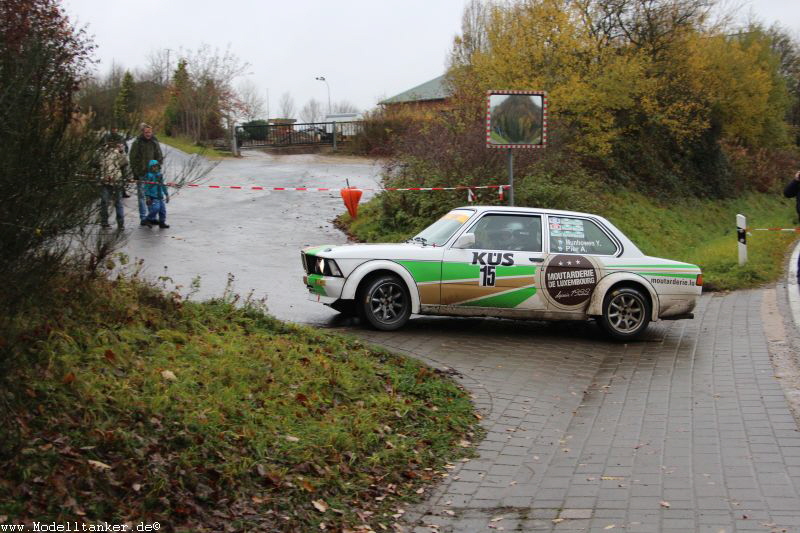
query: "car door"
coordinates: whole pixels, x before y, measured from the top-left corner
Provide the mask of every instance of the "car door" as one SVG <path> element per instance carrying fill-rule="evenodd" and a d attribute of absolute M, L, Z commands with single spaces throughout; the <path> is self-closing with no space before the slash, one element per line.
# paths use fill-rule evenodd
<path fill-rule="evenodd" d="M 543 217 L 539 214 L 519 212 L 487 212 L 478 218 L 444 253 L 442 267 L 441 304 L 455 308 L 488 308 L 534 310 L 544 310 L 547 305 L 538 293 L 541 266 L 545 257 L 543 245 Z"/>
<path fill-rule="evenodd" d="M 549 253 L 543 266 L 541 283 L 542 295 L 549 303 L 550 309 L 555 312 L 572 314 L 585 312 L 597 284 L 604 274 L 605 259 L 616 255 L 622 249 L 619 241 L 592 218 L 575 214 L 556 214 L 548 214 L 547 223 Z"/>

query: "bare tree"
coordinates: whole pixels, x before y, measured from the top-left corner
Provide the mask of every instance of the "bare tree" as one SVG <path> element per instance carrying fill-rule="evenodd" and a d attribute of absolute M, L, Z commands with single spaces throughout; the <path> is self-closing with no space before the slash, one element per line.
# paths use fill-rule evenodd
<path fill-rule="evenodd" d="M 245 120 L 249 121 L 264 117 L 265 113 L 265 102 L 260 93 L 259 89 L 255 83 L 250 80 L 245 80 L 237 87 L 237 97 L 239 101 L 239 116 Z"/>
<path fill-rule="evenodd" d="M 334 103 L 332 107 L 332 113 L 358 113 L 359 109 L 355 105 L 350 102 L 346 100 L 342 100 Z"/>
<path fill-rule="evenodd" d="M 488 39 L 486 33 L 491 7 L 491 3 L 484 0 L 471 0 L 464 9 L 461 26 L 461 34 L 455 38 L 453 49 L 450 55 L 450 64 L 456 66 L 465 66 L 471 64 L 473 54 L 480 51 L 485 51 L 488 44 Z"/>
<path fill-rule="evenodd" d="M 615 42 L 630 43 L 649 52 L 653 57 L 658 57 L 668 43 L 673 41 L 676 36 L 686 29 L 704 27 L 716 0 L 578 0 L 576 4 L 581 15 L 597 40 L 604 43 Z"/>
<path fill-rule="evenodd" d="M 307 102 L 300 112 L 300 119 L 304 122 L 308 123 L 317 122 L 323 118 L 322 106 L 320 102 L 313 98 Z"/>
<path fill-rule="evenodd" d="M 294 100 L 289 92 L 286 92 L 281 95 L 279 102 L 279 109 L 281 116 L 280 118 L 293 118 L 295 114 L 295 105 Z"/>
<path fill-rule="evenodd" d="M 169 126 L 177 127 L 180 133 L 190 136 L 193 140 L 212 139 L 224 135 L 223 120 L 229 128 L 242 111 L 242 104 L 233 85 L 234 80 L 246 72 L 248 64 L 243 62 L 228 49 L 222 51 L 204 44 L 194 51 L 180 53 L 176 68 L 172 76 L 172 97 L 167 109 L 167 115 L 172 117 Z"/>
<path fill-rule="evenodd" d="M 168 49 L 153 50 L 146 55 L 146 66 L 142 78 L 152 82 L 162 87 L 166 87 L 169 83 L 172 73 L 172 68 L 177 62 L 177 58 L 172 54 L 172 50 Z"/>

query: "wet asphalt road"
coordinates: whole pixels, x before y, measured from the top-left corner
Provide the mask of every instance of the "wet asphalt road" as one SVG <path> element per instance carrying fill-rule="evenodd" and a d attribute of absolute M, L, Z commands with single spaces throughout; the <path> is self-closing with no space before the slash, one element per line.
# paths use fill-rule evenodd
<path fill-rule="evenodd" d="M 323 326 L 337 325 L 338 313 L 307 299 L 307 291 L 302 281 L 303 271 L 300 260 L 300 248 L 311 245 L 345 243 L 347 237 L 332 226 L 331 221 L 346 209 L 338 192 L 255 191 L 201 187 L 183 189 L 173 194 L 167 209 L 168 229 L 139 227 L 135 195 L 126 201 L 127 242 L 123 250 L 133 258 L 144 259 L 144 274 L 151 280 L 168 275 L 167 288 L 181 285 L 180 293 L 186 294 L 193 279 L 200 276 L 200 288 L 194 299 L 204 299 L 221 295 L 225 289 L 229 273 L 234 275 L 233 291 L 244 296 L 252 291 L 255 298 L 266 297 L 269 312 L 280 319 Z M 364 158 L 322 155 L 270 155 L 258 152 L 245 152 L 242 159 L 224 159 L 198 183 L 206 184 L 277 187 L 344 187 L 346 178 L 352 186 L 379 187 L 380 163 Z M 184 169 L 188 157 L 166 146 L 167 181 Z M 365 191 L 362 202 L 372 196 L 373 192 Z"/>

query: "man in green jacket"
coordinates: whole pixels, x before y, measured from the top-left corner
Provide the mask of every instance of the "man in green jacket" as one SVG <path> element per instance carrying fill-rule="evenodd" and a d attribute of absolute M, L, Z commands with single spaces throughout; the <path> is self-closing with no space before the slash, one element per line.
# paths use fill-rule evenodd
<path fill-rule="evenodd" d="M 144 190 L 144 179 L 148 171 L 148 165 L 151 160 L 158 160 L 159 166 L 163 168 L 163 156 L 159 142 L 153 133 L 153 129 L 150 125 L 143 123 L 141 126 L 141 133 L 133 142 L 129 153 L 130 169 L 137 184 L 137 195 L 140 219 L 140 225 L 147 226 L 146 220 L 148 212 Z"/>

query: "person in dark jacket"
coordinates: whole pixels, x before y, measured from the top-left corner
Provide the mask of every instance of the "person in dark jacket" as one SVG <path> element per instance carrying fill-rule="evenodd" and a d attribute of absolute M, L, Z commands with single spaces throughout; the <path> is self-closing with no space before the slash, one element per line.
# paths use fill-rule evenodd
<path fill-rule="evenodd" d="M 784 188 L 784 196 L 788 198 L 796 198 L 796 207 L 799 224 L 800 222 L 800 171 L 798 171 L 788 185 Z M 798 284 L 800 284 L 800 256 L 798 256 L 797 274 L 798 280 Z"/>
<path fill-rule="evenodd" d="M 141 126 L 141 133 L 133 142 L 129 153 L 130 169 L 137 184 L 137 193 L 140 221 L 140 225 L 146 226 L 149 225 L 146 221 L 148 213 L 146 202 L 146 195 L 144 191 L 144 179 L 148 171 L 150 161 L 154 160 L 158 161 L 159 166 L 163 167 L 163 156 L 158 139 L 154 136 L 152 127 L 143 123 Z"/>

